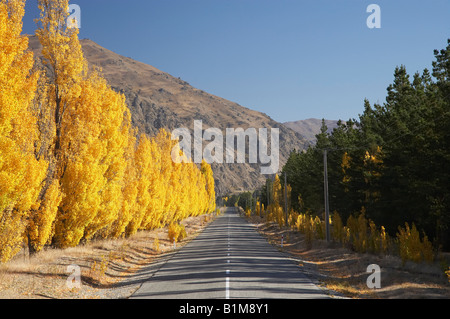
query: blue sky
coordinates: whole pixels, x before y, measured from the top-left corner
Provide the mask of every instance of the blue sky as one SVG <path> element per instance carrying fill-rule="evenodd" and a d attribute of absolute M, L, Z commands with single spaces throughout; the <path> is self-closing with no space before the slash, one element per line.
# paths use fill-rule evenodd
<path fill-rule="evenodd" d="M 265 113 L 280 122 L 312 118 L 343 119 L 356 118 L 363 110 L 364 97 L 371 102 L 384 103 L 387 87 L 392 81 L 395 67 L 404 64 L 411 75 L 426 68 L 431 69 L 431 63 L 434 59 L 433 50 L 444 48 L 450 35 L 450 0 L 440 0 L 237 0 L 75 0 L 70 2 L 81 6 L 81 21 L 80 38 L 88 38 L 115 52 L 152 65 L 186 81 L 195 87 Z M 24 33 L 34 33 L 36 26 L 34 20 L 39 14 L 36 0 L 28 0 L 24 24 Z M 369 29 L 366 24 L 367 6 L 373 2 L 381 7 L 381 29 Z"/>

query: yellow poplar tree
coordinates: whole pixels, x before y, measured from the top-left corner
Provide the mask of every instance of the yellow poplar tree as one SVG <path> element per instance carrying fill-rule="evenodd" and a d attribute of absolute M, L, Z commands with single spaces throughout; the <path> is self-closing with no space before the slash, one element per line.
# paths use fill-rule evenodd
<path fill-rule="evenodd" d="M 100 105 L 100 112 L 97 116 L 97 124 L 100 128 L 100 134 L 98 137 L 104 144 L 105 152 L 101 159 L 101 161 L 104 171 L 102 176 L 106 184 L 99 191 L 101 198 L 101 204 L 97 213 L 92 221 L 85 231 L 85 236 L 88 240 L 94 236 L 99 236 L 104 237 L 108 235 L 107 228 L 117 219 L 123 204 L 123 194 L 122 190 L 123 186 L 125 173 L 127 166 L 126 155 L 126 151 L 129 142 L 131 125 L 131 115 L 126 105 L 124 96 L 112 90 L 103 78 L 97 78 L 98 84 L 95 92 L 101 101 L 96 102 Z"/>
<path fill-rule="evenodd" d="M 140 137 L 138 145 L 135 154 L 136 176 L 136 207 L 131 219 L 126 228 L 126 235 L 129 236 L 137 232 L 143 223 L 145 217 L 151 200 L 150 194 L 148 190 L 151 184 L 152 175 L 154 174 L 153 167 L 153 158 L 151 141 L 144 133 Z"/>
<path fill-rule="evenodd" d="M 21 247 L 27 222 L 30 217 L 30 211 L 39 194 L 48 162 L 36 159 L 34 143 L 38 139 L 37 132 L 37 117 L 31 105 L 35 95 L 38 73 L 32 71 L 33 63 L 33 54 L 27 50 L 28 44 L 28 38 L 21 35 L 25 0 L 1 0 L 0 5 L 0 261 L 5 262 L 17 253 Z"/>
<path fill-rule="evenodd" d="M 281 182 L 279 177 L 277 173 L 275 176 L 275 178 L 273 184 L 273 190 L 274 204 L 278 207 L 280 206 L 283 200 L 282 200 L 283 198 Z"/>
<path fill-rule="evenodd" d="M 136 204 L 138 192 L 138 184 L 136 164 L 136 157 L 135 157 L 137 138 L 136 133 L 136 129 L 130 127 L 128 143 L 125 149 L 125 156 L 126 166 L 123 183 L 122 194 L 123 198 L 122 205 L 117 218 L 113 223 L 109 229 L 109 236 L 115 238 L 126 235 L 126 230 L 137 210 L 137 206 Z"/>
<path fill-rule="evenodd" d="M 41 142 L 39 154 L 45 157 L 49 162 L 42 191 L 39 196 L 39 201 L 35 208 L 35 217 L 29 231 L 30 242 L 28 246 L 34 250 L 39 250 L 51 235 L 50 228 L 59 213 L 60 202 L 64 197 L 61 187 L 61 179 L 65 171 L 69 153 L 63 149 L 64 139 L 64 123 L 68 124 L 67 115 L 71 112 L 70 108 L 81 93 L 81 83 L 87 72 L 87 64 L 83 57 L 81 46 L 78 40 L 78 32 L 76 28 L 69 29 L 66 25 L 68 0 L 39 0 L 38 5 L 41 11 L 39 22 L 41 27 L 35 32 L 43 47 L 42 52 L 44 58 L 43 62 L 46 66 L 44 77 L 40 82 L 37 104 L 40 114 L 40 126 Z"/>
<path fill-rule="evenodd" d="M 41 11 L 40 28 L 36 33 L 43 47 L 42 52 L 47 68 L 48 106 L 53 112 L 54 138 L 51 171 L 47 173 L 47 185 L 51 185 L 58 180 L 63 195 L 56 216 L 53 244 L 60 247 L 76 246 L 82 239 L 88 240 L 97 235 L 104 236 L 108 235 L 109 228 L 118 217 L 123 205 L 123 184 L 127 164 L 125 156 L 130 134 L 131 118 L 123 96 L 115 92 L 109 87 L 98 69 L 89 70 L 80 45 L 77 28 L 67 28 L 68 0 L 38 0 Z"/>
<path fill-rule="evenodd" d="M 195 164 L 191 162 L 184 164 L 188 166 L 187 172 L 187 180 L 189 184 L 189 188 L 190 190 L 188 195 L 187 206 L 188 215 L 193 215 L 195 212 L 199 207 L 200 200 L 199 195 L 200 191 L 197 187 L 197 180 L 198 176 L 196 173 L 196 168 L 197 168 Z M 195 187 L 196 191 L 192 191 Z"/>
<path fill-rule="evenodd" d="M 145 217 L 140 228 L 149 230 L 160 227 L 163 214 L 164 214 L 163 209 L 165 201 L 165 190 L 167 186 L 161 175 L 162 156 L 161 149 L 157 143 L 155 138 L 152 138 L 149 145 L 151 154 L 152 166 L 151 174 L 149 176 L 149 185 L 147 191 L 150 197 L 150 201 L 145 213 Z"/>
<path fill-rule="evenodd" d="M 172 157 L 172 173 L 169 183 L 171 187 L 171 193 L 177 195 L 174 198 L 173 207 L 172 205 L 173 215 L 172 219 L 174 222 L 178 222 L 190 216 L 190 213 L 188 209 L 188 204 L 189 198 L 188 194 L 193 191 L 192 186 L 188 178 L 187 171 L 192 164 L 187 158 L 185 154 L 179 148 L 178 144 L 176 142 L 172 147 L 172 148 L 179 158 L 174 161 Z M 172 144 L 175 141 L 171 141 Z"/>
<path fill-rule="evenodd" d="M 207 199 L 208 205 L 207 209 L 207 213 L 213 212 L 216 208 L 215 195 L 215 191 L 214 186 L 215 186 L 212 168 L 211 167 L 204 159 L 201 164 L 201 171 L 205 178 L 206 182 L 206 188 L 208 197 Z"/>
<path fill-rule="evenodd" d="M 57 246 L 62 247 L 76 246 L 85 234 L 85 229 L 92 221 L 100 207 L 101 199 L 100 190 L 107 184 L 103 176 L 105 168 L 100 161 L 106 152 L 105 142 L 100 139 L 100 129 L 97 118 L 100 114 L 100 99 L 97 93 L 97 88 L 93 80 L 84 80 L 80 81 L 81 90 L 78 99 L 72 99 L 66 111 L 62 124 L 61 150 L 64 155 L 64 170 L 60 177 L 61 190 L 65 195 L 60 205 L 55 227 L 55 236 L 54 241 Z"/>
<path fill-rule="evenodd" d="M 188 172 L 191 166 L 189 161 L 184 153 L 180 150 L 178 150 L 178 154 L 179 158 L 177 161 L 178 164 L 175 164 L 179 176 L 177 180 L 177 198 L 176 219 L 181 220 L 189 216 L 189 193 L 192 192 Z"/>
<path fill-rule="evenodd" d="M 164 225 L 170 224 L 174 215 L 175 202 L 177 194 L 173 194 L 173 185 L 170 181 L 172 177 L 173 166 L 174 164 L 172 158 L 172 149 L 176 142 L 171 140 L 170 134 L 164 129 L 160 129 L 157 135 L 155 140 L 161 151 L 161 159 L 160 178 L 162 182 L 163 190 L 163 196 L 164 200 L 160 211 L 158 211 L 158 215 L 156 218 L 161 226 Z"/>
<path fill-rule="evenodd" d="M 122 185 L 126 167 L 125 150 L 128 144 L 129 128 L 131 124 L 130 116 L 127 112 L 123 97 L 112 90 L 96 70 L 80 83 L 81 89 L 80 96 L 72 101 L 63 124 L 62 149 L 65 153 L 64 173 L 61 177 L 62 190 L 66 195 L 62 202 L 56 225 L 55 239 L 59 246 L 76 246 L 82 238 L 89 240 L 98 232 L 103 229 L 107 235 L 107 229 L 118 217 L 119 212 L 122 207 Z M 128 115 L 125 122 L 123 115 Z"/>
<path fill-rule="evenodd" d="M 61 201 L 63 196 L 61 192 L 59 180 L 53 177 L 56 165 L 53 148 L 55 135 L 55 124 L 53 120 L 54 108 L 54 104 L 49 100 L 51 87 L 48 83 L 48 79 L 42 71 L 38 81 L 38 86 L 34 102 L 34 108 L 38 118 L 37 125 L 38 125 L 39 139 L 35 142 L 36 148 L 36 158 L 40 160 L 44 160 L 48 163 L 42 187 L 37 200 L 31 211 L 27 233 L 29 252 L 31 254 L 41 250 L 47 242 L 51 241 L 54 221 Z"/>

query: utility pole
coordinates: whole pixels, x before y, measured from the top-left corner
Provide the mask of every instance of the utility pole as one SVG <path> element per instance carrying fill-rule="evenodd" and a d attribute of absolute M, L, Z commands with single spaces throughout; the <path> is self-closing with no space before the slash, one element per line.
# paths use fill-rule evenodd
<path fill-rule="evenodd" d="M 328 186 L 328 182 L 327 161 L 327 149 L 324 149 L 323 155 L 324 167 L 324 191 L 325 211 L 325 215 L 326 235 L 326 239 L 328 243 L 330 240 L 330 235 L 329 214 L 329 203 Z"/>
<path fill-rule="evenodd" d="M 288 226 L 288 215 L 287 198 L 287 174 L 285 170 L 284 175 L 284 193 L 285 211 L 285 225 Z"/>

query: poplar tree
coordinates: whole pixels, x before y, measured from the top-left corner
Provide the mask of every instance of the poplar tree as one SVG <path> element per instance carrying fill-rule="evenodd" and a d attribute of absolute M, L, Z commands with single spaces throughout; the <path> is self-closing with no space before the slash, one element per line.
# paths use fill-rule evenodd
<path fill-rule="evenodd" d="M 31 212 L 36 202 L 48 163 L 35 157 L 35 144 L 38 140 L 37 127 L 37 116 L 32 104 L 35 94 L 39 73 L 33 70 L 33 54 L 27 50 L 28 44 L 28 38 L 21 35 L 25 1 L 21 0 L 1 0 L 0 5 L 0 261 L 5 262 L 15 255 L 21 247 L 25 230 L 29 221 L 33 217 Z"/>
<path fill-rule="evenodd" d="M 201 171 L 203 175 L 205 178 L 205 183 L 207 194 L 207 212 L 213 212 L 216 208 L 215 194 L 215 190 L 214 185 L 215 185 L 212 168 L 211 167 L 204 159 L 201 164 Z"/>
<path fill-rule="evenodd" d="M 33 67 L 33 54 L 27 50 L 28 38 L 21 35 L 25 0 L 0 0 L 0 160 L 0 262 L 7 261 L 18 252 L 25 239 L 32 254 L 49 244 L 62 248 L 75 246 L 96 237 L 113 238 L 132 235 L 139 230 L 156 228 L 180 222 L 184 218 L 212 211 L 215 207 L 214 181 L 210 166 L 203 162 L 200 168 L 179 151 L 184 160 L 180 163 L 172 161 L 172 151 L 177 144 L 164 129 L 151 138 L 142 133 L 138 138 L 136 129 L 132 127 L 131 118 L 124 96 L 114 91 L 103 77 L 100 69 L 89 67 L 78 39 L 78 29 L 67 27 L 68 0 L 38 0 L 41 15 L 36 35 L 41 43 L 44 67 L 39 70 Z"/>

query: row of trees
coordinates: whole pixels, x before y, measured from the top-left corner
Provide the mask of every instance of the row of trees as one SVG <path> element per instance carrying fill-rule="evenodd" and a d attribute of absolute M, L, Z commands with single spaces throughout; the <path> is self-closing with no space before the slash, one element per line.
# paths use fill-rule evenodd
<path fill-rule="evenodd" d="M 386 232 L 386 228 L 375 224 L 373 220 L 367 219 L 364 210 L 357 216 L 351 214 L 344 222 L 339 213 L 335 210 L 329 218 L 329 228 L 330 240 L 361 253 L 388 254 L 401 256 L 403 263 L 409 260 L 417 262 L 433 262 L 436 256 L 435 251 L 427 236 L 419 232 L 413 223 L 411 227 L 408 223 L 399 226 L 395 236 L 391 236 Z M 281 228 L 286 227 L 304 234 L 305 249 L 311 249 L 315 240 L 323 240 L 327 238 L 327 227 L 324 219 L 308 210 L 304 212 L 299 212 L 292 207 L 289 194 L 292 190 L 289 184 L 284 188 L 277 174 L 273 181 L 269 180 L 264 187 L 267 195 L 256 192 L 260 196 L 256 201 L 254 206 L 248 206 L 244 208 L 246 216 L 250 217 L 253 214 L 262 218 L 267 222 L 273 222 Z M 266 206 L 259 200 L 269 200 Z"/>
<path fill-rule="evenodd" d="M 31 252 L 37 252 L 47 245 L 64 248 L 73 246 L 96 237 L 111 237 L 128 236 L 140 229 L 150 229 L 177 222 L 189 216 L 211 212 L 215 209 L 214 181 L 211 168 L 205 161 L 199 166 L 189 161 L 178 164 L 172 160 L 172 151 L 176 143 L 164 129 L 154 138 L 139 133 L 132 127 L 130 114 L 124 97 L 110 88 L 98 69 L 90 67 L 84 57 L 78 37 L 78 29 L 66 26 L 68 0 L 38 0 L 41 13 L 36 34 L 41 43 L 44 67 L 36 68 L 33 55 L 28 49 L 28 38 L 21 35 L 25 0 L 0 0 L 0 259 L 4 263 L 17 253 L 25 240 Z M 180 150 L 177 155 L 186 158 Z"/>
<path fill-rule="evenodd" d="M 337 127 L 331 134 L 327 133 L 327 127 L 323 124 L 316 144 L 303 152 L 292 152 L 283 170 L 292 189 L 292 205 L 295 210 L 322 216 L 324 211 L 323 172 L 323 151 L 327 150 L 330 211 L 337 211 L 345 221 L 352 215 L 358 216 L 363 210 L 365 216 L 379 225 L 384 225 L 388 233 L 395 234 L 399 226 L 407 223 L 415 225 L 433 239 L 435 244 L 446 250 L 450 249 L 449 229 L 450 225 L 450 50 L 450 39 L 448 46 L 440 51 L 435 50 L 435 59 L 432 63 L 433 69 L 431 73 L 426 69 L 421 73 L 415 73 L 411 80 L 404 66 L 396 67 L 394 75 L 394 82 L 387 88 L 386 103 L 372 105 L 366 100 L 364 104 L 364 112 L 356 119 L 345 122 L 340 121 Z"/>

